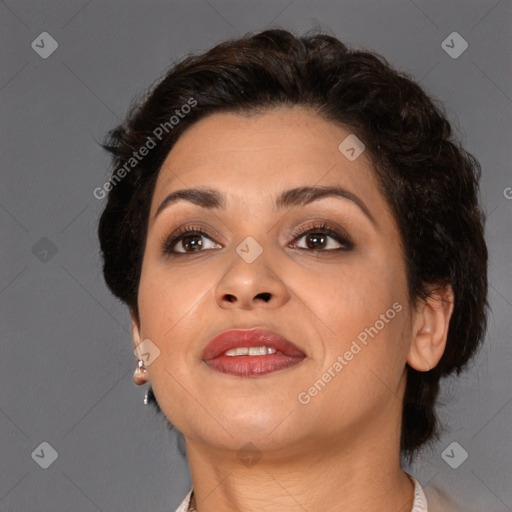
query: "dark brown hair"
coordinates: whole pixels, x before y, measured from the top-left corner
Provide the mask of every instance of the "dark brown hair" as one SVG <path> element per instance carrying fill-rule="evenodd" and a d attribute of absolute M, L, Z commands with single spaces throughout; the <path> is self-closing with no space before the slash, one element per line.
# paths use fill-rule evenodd
<path fill-rule="evenodd" d="M 174 66 L 137 102 L 132 105 L 124 122 L 110 132 L 103 146 L 113 157 L 112 177 L 107 188 L 108 198 L 99 223 L 99 236 L 104 263 L 103 271 L 106 282 L 112 292 L 138 314 L 137 297 L 151 201 L 157 176 L 164 160 L 182 133 L 197 121 L 214 112 L 250 113 L 281 106 L 307 106 L 327 120 L 347 127 L 363 141 L 384 195 L 399 227 L 406 265 L 410 301 L 428 297 L 427 285 L 452 285 L 455 298 L 446 349 L 438 365 L 428 372 L 418 372 L 407 365 L 407 382 L 403 408 L 401 443 L 402 454 L 411 458 L 417 448 L 439 434 L 434 407 L 441 377 L 462 370 L 483 339 L 486 326 L 487 290 L 487 251 L 483 231 L 484 218 L 478 203 L 479 162 L 452 137 L 451 127 L 443 112 L 412 78 L 393 69 L 383 57 L 371 52 L 351 49 L 331 35 L 319 34 L 297 37 L 284 30 L 268 30 L 254 35 L 227 41 L 200 55 L 189 56 Z M 140 148 L 150 145 L 151 149 L 140 159 Z"/>

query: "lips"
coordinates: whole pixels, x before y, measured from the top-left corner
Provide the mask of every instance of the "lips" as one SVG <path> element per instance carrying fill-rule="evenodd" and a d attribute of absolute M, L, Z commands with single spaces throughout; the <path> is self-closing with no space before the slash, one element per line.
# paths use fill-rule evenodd
<path fill-rule="evenodd" d="M 247 330 L 229 330 L 217 336 L 210 341 L 203 351 L 202 358 L 209 367 L 218 372 L 241 376 L 249 376 L 262 375 L 293 366 L 301 362 L 307 356 L 296 345 L 277 334 L 266 329 L 258 328 Z M 226 351 L 233 353 L 232 349 L 239 349 L 255 347 L 266 347 L 274 350 L 263 351 L 266 355 L 226 355 Z"/>

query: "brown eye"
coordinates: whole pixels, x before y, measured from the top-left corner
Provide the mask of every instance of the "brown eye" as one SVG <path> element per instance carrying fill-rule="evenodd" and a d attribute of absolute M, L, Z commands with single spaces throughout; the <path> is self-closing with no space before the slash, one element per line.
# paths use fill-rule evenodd
<path fill-rule="evenodd" d="M 190 235 L 182 236 L 179 241 L 181 241 L 182 246 L 185 250 L 184 252 L 195 251 L 203 247 L 203 243 L 202 239 L 203 235 L 195 233 Z"/>
<path fill-rule="evenodd" d="M 328 239 L 331 238 L 323 233 L 315 233 L 311 232 L 303 235 L 306 241 L 307 248 L 312 249 L 325 249 L 328 244 Z"/>
<path fill-rule="evenodd" d="M 306 246 L 304 247 L 299 247 L 295 244 L 296 247 L 302 250 L 308 250 L 324 252 L 339 250 L 347 251 L 353 249 L 353 244 L 349 239 L 347 235 L 339 233 L 338 231 L 323 223 L 300 231 L 294 234 L 294 240 L 304 238 Z M 329 240 L 329 239 L 334 240 L 334 242 Z"/>
<path fill-rule="evenodd" d="M 171 235 L 165 242 L 163 248 L 163 254 L 188 254 L 196 252 L 204 252 L 203 250 L 208 244 L 203 242 L 202 238 L 206 238 L 215 244 L 204 230 L 197 228 L 181 228 L 177 235 Z"/>

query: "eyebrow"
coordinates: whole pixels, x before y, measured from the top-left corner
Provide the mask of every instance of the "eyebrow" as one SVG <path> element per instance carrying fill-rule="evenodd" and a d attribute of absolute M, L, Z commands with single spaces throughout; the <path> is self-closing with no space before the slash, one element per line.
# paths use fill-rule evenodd
<path fill-rule="evenodd" d="M 276 199 L 276 209 L 283 209 L 298 206 L 303 206 L 327 197 L 333 196 L 348 200 L 356 204 L 371 221 L 374 225 L 376 223 L 374 218 L 365 204 L 359 197 L 342 187 L 333 185 L 335 186 L 308 186 L 295 188 L 283 191 Z M 154 219 L 166 208 L 180 200 L 185 200 L 206 209 L 226 209 L 225 196 L 216 190 L 207 188 L 189 188 L 177 190 L 171 193 L 161 202 L 154 215 Z"/>

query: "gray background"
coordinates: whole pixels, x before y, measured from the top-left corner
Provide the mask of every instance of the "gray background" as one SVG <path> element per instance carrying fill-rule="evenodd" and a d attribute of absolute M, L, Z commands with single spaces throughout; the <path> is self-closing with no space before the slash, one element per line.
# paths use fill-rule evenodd
<path fill-rule="evenodd" d="M 468 149 L 480 160 L 483 170 L 482 195 L 488 216 L 486 235 L 490 250 L 490 302 L 492 307 L 486 344 L 468 371 L 444 383 L 439 414 L 448 428 L 440 440 L 409 469 L 424 486 L 436 485 L 454 495 L 467 509 L 494 512 L 511 511 L 511 379 L 510 318 L 512 313 L 511 250 L 512 186 L 511 165 L 511 1 L 328 1 L 284 0 L 243 2 L 229 0 L 160 1 L 18 1 L 1 2 L 1 73 L 0 80 L 2 180 L 0 208 L 2 243 L 0 295 L 2 325 L 0 368 L 0 511 L 173 511 L 190 487 L 189 470 L 164 419 L 143 404 L 144 388 L 133 385 L 134 362 L 128 312 L 108 291 L 102 279 L 96 227 L 104 203 L 91 192 L 106 181 L 109 159 L 97 143 L 124 116 L 133 97 L 155 81 L 171 63 L 187 53 L 204 50 L 225 39 L 277 25 L 300 33 L 318 27 L 354 46 L 381 52 L 394 66 L 413 75 L 435 97 L 444 103 L 450 119 Z M 440 455 L 454 440 L 468 452 L 468 460 L 453 470 Z M 455 30 L 470 44 L 467 50 L 455 60 L 440 45 Z M 49 32 L 60 46 L 45 60 L 30 45 L 43 32 Z M 30 455 L 44 441 L 58 451 L 58 458 L 45 470 Z"/>

